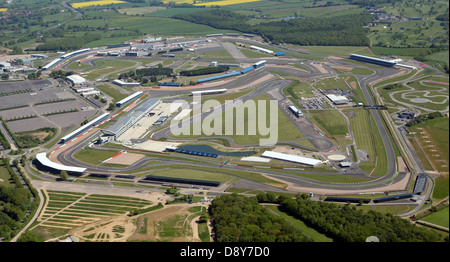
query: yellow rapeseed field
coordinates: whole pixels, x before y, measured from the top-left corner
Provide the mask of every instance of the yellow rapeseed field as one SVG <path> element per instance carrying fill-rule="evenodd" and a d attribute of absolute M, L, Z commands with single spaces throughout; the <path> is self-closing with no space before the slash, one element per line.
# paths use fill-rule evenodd
<path fill-rule="evenodd" d="M 201 0 L 196 0 L 194 4 L 194 0 L 164 0 L 163 2 L 165 3 L 174 2 L 178 4 L 186 3 L 191 4 L 198 6 L 211 6 L 216 5 L 221 6 L 228 5 L 245 3 L 252 2 L 261 1 L 259 0 L 221 0 L 210 2 L 201 2 Z"/>
<path fill-rule="evenodd" d="M 111 4 L 122 3 L 126 3 L 126 1 L 114 0 L 101 0 L 97 1 L 93 1 L 77 3 L 73 3 L 71 4 L 73 8 L 81 8 L 89 6 L 106 5 Z"/>
<path fill-rule="evenodd" d="M 8 9 L 9 8 L 0 8 L 0 12 L 6 12 Z"/>
<path fill-rule="evenodd" d="M 221 0 L 223 1 L 218 1 L 202 3 L 198 3 L 200 2 L 198 0 L 196 4 L 193 5 L 198 6 L 214 6 L 212 5 L 222 6 L 236 4 L 241 4 L 243 3 L 256 2 L 261 0 Z"/>

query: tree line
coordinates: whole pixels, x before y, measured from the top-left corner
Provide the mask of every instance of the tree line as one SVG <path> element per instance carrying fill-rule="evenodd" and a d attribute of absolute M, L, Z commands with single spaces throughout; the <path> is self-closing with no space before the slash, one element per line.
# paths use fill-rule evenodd
<path fill-rule="evenodd" d="M 215 199 L 212 203 L 210 210 L 217 241 L 220 242 L 312 242 L 312 239 L 308 238 L 300 231 L 287 224 L 284 219 L 273 215 L 269 210 L 258 204 L 256 197 L 246 197 L 241 195 L 233 194 L 231 195 L 223 195 Z"/>
<path fill-rule="evenodd" d="M 274 202 L 279 204 L 281 210 L 304 222 L 308 226 L 313 228 L 317 231 L 331 238 L 336 242 L 365 242 L 367 237 L 371 236 L 375 236 L 382 242 L 439 242 L 444 241 L 443 236 L 435 232 L 415 225 L 406 220 L 388 213 L 384 214 L 373 210 L 365 211 L 358 208 L 354 205 L 346 204 L 338 204 L 311 200 L 307 194 L 299 194 L 294 198 L 287 197 L 281 195 L 275 199 L 267 194 L 259 194 L 257 197 L 259 202 Z M 448 241 L 448 237 L 444 240 Z"/>
<path fill-rule="evenodd" d="M 8 186 L 0 185 L 0 237 L 11 238 L 11 232 L 16 229 L 20 226 L 20 222 L 25 216 L 31 201 L 31 195 L 29 191 L 23 187 L 17 175 L 12 168 L 9 163 L 10 159 L 6 158 L 2 160 L 0 166 L 6 168 L 10 174 L 12 179 L 14 183 L 14 186 Z"/>
<path fill-rule="evenodd" d="M 362 26 L 367 24 L 372 21 L 372 17 L 369 13 L 353 14 L 333 17 L 332 19 L 328 18 L 313 18 L 309 17 L 305 18 L 286 20 L 265 22 L 253 25 L 247 23 L 252 17 L 235 13 L 231 11 L 218 8 L 207 10 L 191 13 L 179 14 L 172 16 L 172 18 L 184 20 L 199 24 L 204 24 L 219 29 L 226 29 L 239 31 L 243 33 L 258 34 L 266 40 L 275 44 L 282 43 L 288 43 L 302 45 L 332 45 L 343 46 L 347 45 L 358 46 L 368 46 L 370 42 L 366 35 L 366 31 Z"/>
<path fill-rule="evenodd" d="M 209 74 L 213 74 L 218 73 L 225 72 L 229 70 L 229 67 L 227 66 L 219 66 L 215 67 L 208 67 L 199 69 L 189 70 L 185 70 L 180 72 L 180 75 L 183 76 L 193 76 Z"/>
<path fill-rule="evenodd" d="M 444 237 L 438 233 L 415 225 L 406 220 L 388 213 L 384 214 L 373 210 L 364 211 L 351 204 L 338 204 L 311 200 L 307 194 L 297 194 L 294 198 L 283 195 L 277 196 L 272 193 L 261 193 L 254 197 L 247 197 L 235 194 L 229 195 L 223 195 L 215 199 L 210 208 L 210 212 L 216 236 L 218 242 L 307 242 L 314 241 L 300 231 L 288 225 L 284 219 L 269 212 L 261 203 L 273 203 L 278 204 L 280 210 L 302 221 L 308 226 L 338 242 L 365 242 L 368 236 L 377 236 L 381 242 L 435 242 L 448 241 L 448 237 Z"/>
<path fill-rule="evenodd" d="M 420 115 L 409 121 L 406 125 L 408 127 L 410 127 L 419 124 L 428 120 L 444 116 L 439 112 L 432 112 L 432 113 L 421 115 Z"/>

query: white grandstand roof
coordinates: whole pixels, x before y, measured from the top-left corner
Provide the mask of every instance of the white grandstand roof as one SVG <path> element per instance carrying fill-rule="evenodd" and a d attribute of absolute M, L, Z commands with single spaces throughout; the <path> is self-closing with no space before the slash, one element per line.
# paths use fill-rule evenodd
<path fill-rule="evenodd" d="M 322 163 L 322 161 L 315 159 L 298 156 L 282 153 L 280 153 L 272 151 L 266 151 L 260 156 L 265 157 L 272 158 L 280 160 L 288 161 L 313 166 L 315 166 L 321 163 Z"/>
<path fill-rule="evenodd" d="M 75 135 L 76 134 L 80 133 L 86 129 L 92 126 L 93 124 L 94 123 L 103 118 L 110 114 L 109 113 L 105 113 L 100 116 L 96 118 L 88 123 L 80 127 L 74 131 L 60 139 L 64 140 L 68 139 Z"/>
<path fill-rule="evenodd" d="M 79 172 L 81 173 L 85 171 L 87 169 L 85 168 L 71 166 L 67 166 L 57 163 L 51 161 L 47 158 L 46 153 L 39 153 L 36 155 L 36 159 L 43 165 L 57 170 L 64 171 L 75 172 Z"/>
<path fill-rule="evenodd" d="M 225 92 L 228 90 L 226 89 L 215 89 L 213 90 L 206 90 L 198 91 L 194 91 L 190 92 L 193 94 L 204 94 L 220 92 Z"/>

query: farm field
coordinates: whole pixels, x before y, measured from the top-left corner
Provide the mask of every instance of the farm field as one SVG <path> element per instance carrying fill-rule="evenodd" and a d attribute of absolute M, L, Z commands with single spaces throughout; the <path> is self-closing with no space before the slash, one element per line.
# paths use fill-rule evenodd
<path fill-rule="evenodd" d="M 54 191 L 47 191 L 48 198 L 44 209 L 40 215 L 32 230 L 40 235 L 45 239 L 50 239 L 62 236 L 66 234 L 74 228 L 82 228 L 85 226 L 98 223 L 105 224 L 111 219 L 123 216 L 133 209 L 144 208 L 155 204 L 147 200 L 129 197 L 90 194 L 70 192 Z M 84 241 L 112 241 L 121 237 L 121 233 L 114 230 L 94 234 L 94 226 L 89 226 L 83 230 L 84 235 L 79 235 Z M 114 229 L 124 232 L 129 228 L 122 225 Z"/>
<path fill-rule="evenodd" d="M 77 8 L 81 8 L 91 6 L 100 6 L 114 4 L 127 3 L 126 1 L 114 0 L 100 0 L 98 1 L 89 1 L 77 3 L 71 3 L 72 7 Z"/>
<path fill-rule="evenodd" d="M 449 141 L 448 137 L 449 131 L 449 120 L 447 117 L 443 117 L 426 121 L 408 128 L 413 135 L 435 171 L 438 171 L 442 174 L 436 180 L 436 188 L 434 191 L 433 198 L 440 199 L 448 195 L 449 177 L 448 178 L 449 170 L 449 154 L 448 150 L 449 146 Z"/>

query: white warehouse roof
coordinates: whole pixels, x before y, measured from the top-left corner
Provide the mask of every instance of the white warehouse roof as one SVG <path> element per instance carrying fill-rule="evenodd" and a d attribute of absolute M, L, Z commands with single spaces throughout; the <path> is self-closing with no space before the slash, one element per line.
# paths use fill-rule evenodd
<path fill-rule="evenodd" d="M 67 79 L 75 84 L 82 84 L 86 82 L 86 81 L 87 80 L 82 77 L 78 75 L 69 75 L 71 76 L 67 76 Z"/>
<path fill-rule="evenodd" d="M 331 94 L 327 95 L 327 96 L 332 102 L 336 103 L 340 103 L 344 102 L 344 103 L 348 102 L 348 99 L 344 96 L 340 96 L 339 94 L 339 96 Z"/>
<path fill-rule="evenodd" d="M 36 155 L 36 159 L 43 165 L 47 167 L 62 171 L 77 172 L 83 173 L 86 169 L 86 168 L 75 167 L 71 166 L 67 166 L 57 163 L 51 161 L 47 158 L 46 153 L 39 153 Z"/>
<path fill-rule="evenodd" d="M 315 166 L 322 163 L 322 161 L 315 159 L 298 156 L 270 151 L 266 151 L 260 156 L 265 157 L 272 158 L 280 160 L 288 161 L 313 166 Z"/>

